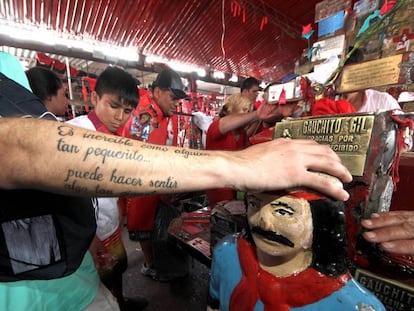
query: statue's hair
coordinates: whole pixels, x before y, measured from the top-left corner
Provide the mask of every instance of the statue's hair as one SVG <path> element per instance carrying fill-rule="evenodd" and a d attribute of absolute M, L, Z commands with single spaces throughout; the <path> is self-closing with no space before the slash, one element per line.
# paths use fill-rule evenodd
<path fill-rule="evenodd" d="M 345 212 L 345 204 L 341 201 L 335 201 L 328 198 L 320 200 L 309 201 L 312 215 L 313 225 L 313 241 L 312 243 L 313 257 L 312 267 L 321 272 L 327 275 L 333 276 L 337 276 L 344 273 L 349 269 L 348 265 L 347 238 Z"/>

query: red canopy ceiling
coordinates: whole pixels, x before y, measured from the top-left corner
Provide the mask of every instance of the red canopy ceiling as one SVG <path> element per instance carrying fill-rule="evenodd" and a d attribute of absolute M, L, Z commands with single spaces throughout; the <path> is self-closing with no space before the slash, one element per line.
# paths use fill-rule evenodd
<path fill-rule="evenodd" d="M 143 55 L 152 54 L 193 64 L 213 70 L 217 70 L 244 76 L 254 76 L 259 79 L 268 81 L 280 79 L 293 71 L 295 61 L 307 45 L 306 40 L 301 37 L 302 26 L 314 22 L 315 4 L 321 0 L 298 1 L 294 0 L 224 0 L 220 1 L 204 0 L 58 0 L 51 1 L 37 0 L 3 0 L 4 5 L 0 5 L 0 18 L 12 20 L 19 23 L 39 25 L 84 39 L 88 38 L 110 43 L 119 46 L 133 46 Z"/>

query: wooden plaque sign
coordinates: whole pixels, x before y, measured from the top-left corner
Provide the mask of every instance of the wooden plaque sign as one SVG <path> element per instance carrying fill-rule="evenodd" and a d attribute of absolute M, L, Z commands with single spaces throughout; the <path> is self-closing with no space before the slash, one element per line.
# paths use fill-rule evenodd
<path fill-rule="evenodd" d="M 403 53 L 398 55 L 392 56 L 356 64 L 345 66 L 341 77 L 340 85 L 338 89 L 338 93 L 343 93 L 361 90 L 380 86 L 396 84 L 400 83 L 400 72 L 401 70 L 400 65 L 402 61 Z"/>

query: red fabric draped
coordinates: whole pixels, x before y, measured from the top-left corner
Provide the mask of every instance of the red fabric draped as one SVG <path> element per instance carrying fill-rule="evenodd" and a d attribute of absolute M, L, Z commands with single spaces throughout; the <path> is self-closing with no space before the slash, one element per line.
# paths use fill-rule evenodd
<path fill-rule="evenodd" d="M 403 150 L 406 149 L 404 138 L 404 134 L 406 129 L 413 130 L 414 128 L 414 121 L 409 118 L 410 117 L 404 118 L 400 118 L 397 113 L 395 115 L 391 111 L 390 115 L 394 122 L 398 125 L 397 148 L 396 153 L 394 157 L 395 159 L 390 169 L 391 176 L 393 180 L 394 187 L 394 191 L 396 191 L 396 186 L 399 181 L 399 170 L 398 172 L 399 165 L 400 155 Z"/>
<path fill-rule="evenodd" d="M 287 311 L 294 307 L 299 307 L 316 302 L 328 296 L 341 288 L 351 279 L 351 275 L 347 273 L 335 278 L 327 276 L 311 268 L 294 275 L 286 277 L 277 277 L 267 272 L 260 267 L 256 254 L 255 247 L 245 239 L 239 238 L 237 242 L 238 254 L 242 270 L 242 278 L 239 284 L 235 288 L 231 296 L 230 303 L 230 311 L 251 311 L 259 299 L 263 302 L 265 311 Z"/>

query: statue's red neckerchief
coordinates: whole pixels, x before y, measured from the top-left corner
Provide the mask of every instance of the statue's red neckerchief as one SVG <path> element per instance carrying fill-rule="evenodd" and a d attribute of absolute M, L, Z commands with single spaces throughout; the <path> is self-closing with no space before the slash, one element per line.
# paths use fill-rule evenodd
<path fill-rule="evenodd" d="M 230 311 L 249 311 L 253 309 L 257 301 L 260 300 L 264 303 L 264 310 L 281 311 L 287 311 L 294 307 L 304 306 L 318 301 L 343 287 L 351 277 L 349 272 L 336 278 L 327 276 L 311 268 L 294 275 L 286 277 L 277 277 L 263 270 L 258 263 L 255 247 L 243 238 L 239 238 L 237 244 L 238 254 L 242 271 L 242 279 L 235 288 L 231 296 L 230 303 Z"/>
<path fill-rule="evenodd" d="M 404 134 L 407 128 L 412 131 L 414 128 L 414 122 L 408 117 L 404 118 L 400 118 L 400 114 L 394 114 L 391 110 L 390 115 L 391 118 L 398 126 L 397 142 L 396 151 L 394 156 L 394 160 L 390 169 L 390 174 L 392 178 L 394 186 L 394 191 L 396 191 L 396 186 L 399 181 L 399 164 L 401 152 L 407 148 L 405 144 L 404 138 Z"/>

